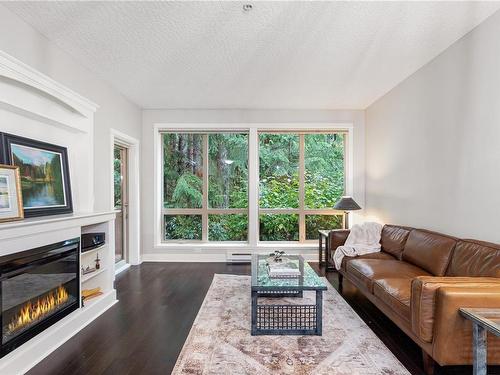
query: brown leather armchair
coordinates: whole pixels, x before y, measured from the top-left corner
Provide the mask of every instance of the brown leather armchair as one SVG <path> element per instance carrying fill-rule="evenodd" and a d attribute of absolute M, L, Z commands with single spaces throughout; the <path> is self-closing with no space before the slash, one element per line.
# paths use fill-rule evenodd
<path fill-rule="evenodd" d="M 422 348 L 427 372 L 431 372 L 434 361 L 441 365 L 464 365 L 472 363 L 472 336 L 471 323 L 463 318 L 459 313 L 459 307 L 481 307 L 500 308 L 500 245 L 472 240 L 463 240 L 429 231 L 392 225 L 385 225 L 382 231 L 381 243 L 382 251 L 354 258 L 344 258 L 339 274 L 340 286 L 344 277 L 357 287 L 370 300 Z M 488 364 L 500 364 L 500 338 L 491 335 L 488 340 Z M 336 247 L 344 244 L 349 232 L 345 230 L 330 232 L 332 254 Z"/>

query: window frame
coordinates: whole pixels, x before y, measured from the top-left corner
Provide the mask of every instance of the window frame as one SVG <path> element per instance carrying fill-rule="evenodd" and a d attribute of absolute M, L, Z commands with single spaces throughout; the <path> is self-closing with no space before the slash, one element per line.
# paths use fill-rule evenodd
<path fill-rule="evenodd" d="M 259 155 L 259 132 L 272 132 L 339 133 L 346 133 L 345 154 L 345 189 L 347 195 L 353 195 L 354 186 L 353 167 L 354 121 L 347 121 L 311 123 L 299 122 L 285 122 L 265 123 L 261 122 L 245 123 L 222 122 L 218 123 L 187 122 L 183 123 L 171 122 L 153 122 L 153 141 L 154 155 L 151 159 L 152 165 L 155 171 L 153 178 L 154 186 L 154 206 L 151 211 L 154 218 L 154 225 L 152 229 L 154 241 L 153 243 L 154 249 L 168 249 L 174 251 L 185 251 L 189 249 L 196 252 L 205 249 L 217 250 L 224 249 L 247 250 L 260 249 L 265 252 L 269 249 L 280 249 L 303 248 L 312 249 L 317 247 L 317 241 L 311 240 L 301 243 L 294 241 L 259 241 L 259 194 L 258 183 L 249 183 L 248 190 L 249 197 L 248 208 L 248 242 L 217 241 L 203 242 L 199 240 L 164 240 L 163 219 L 163 150 L 161 133 L 185 133 L 194 132 L 206 134 L 226 132 L 241 133 L 248 133 L 249 157 L 248 171 L 249 181 L 259 181 L 258 159 Z M 206 255 L 211 257 L 211 252 Z"/>
<path fill-rule="evenodd" d="M 161 180 L 161 237 L 163 243 L 218 243 L 228 243 L 239 244 L 248 242 L 248 233 L 246 241 L 210 241 L 208 236 L 209 234 L 209 223 L 208 219 L 209 215 L 245 214 L 248 216 L 249 207 L 245 208 L 232 208 L 226 209 L 222 208 L 210 208 L 208 199 L 209 183 L 209 134 L 227 134 L 231 133 L 236 134 L 243 134 L 247 135 L 247 142 L 249 137 L 248 131 L 181 131 L 160 131 L 161 149 L 161 169 L 162 173 Z M 164 149 L 163 134 L 198 134 L 202 135 L 202 169 L 203 173 L 202 192 L 202 208 L 168 208 L 164 207 Z M 185 239 L 165 239 L 165 215 L 173 216 L 180 215 L 190 215 L 201 216 L 202 233 L 201 240 Z"/>
<path fill-rule="evenodd" d="M 299 241 L 260 241 L 260 231 L 258 234 L 258 242 L 264 244 L 290 244 L 296 243 L 300 244 L 307 243 L 314 243 L 318 240 L 310 240 L 306 239 L 306 215 L 323 215 L 342 216 L 342 226 L 345 227 L 345 212 L 331 208 L 317 209 L 305 207 L 305 135 L 312 134 L 340 134 L 344 135 L 343 143 L 344 151 L 344 195 L 346 194 L 348 177 L 347 173 L 348 151 L 348 141 L 349 133 L 344 130 L 312 130 L 308 131 L 286 130 L 277 130 L 273 131 L 267 130 L 259 130 L 258 135 L 259 151 L 260 149 L 260 134 L 291 134 L 299 136 L 299 164 L 298 168 L 299 184 L 298 198 L 299 208 L 261 208 L 259 200 L 257 203 L 258 207 L 259 229 L 260 227 L 260 215 L 265 214 L 296 214 L 299 218 Z M 259 177 L 257 185 L 260 187 L 260 154 L 257 160 L 257 168 L 259 172 Z"/>

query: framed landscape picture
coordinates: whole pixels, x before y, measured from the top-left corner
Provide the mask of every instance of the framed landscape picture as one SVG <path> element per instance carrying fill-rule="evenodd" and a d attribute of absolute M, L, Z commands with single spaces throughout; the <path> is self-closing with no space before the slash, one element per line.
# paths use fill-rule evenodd
<path fill-rule="evenodd" d="M 0 164 L 0 222 L 10 221 L 23 219 L 23 209 L 21 192 L 19 168 L 13 166 Z"/>
<path fill-rule="evenodd" d="M 4 163 L 19 167 L 21 189 L 25 217 L 29 217 L 72 213 L 72 200 L 67 152 L 67 148 L 42 142 L 9 134 L 1 134 Z"/>

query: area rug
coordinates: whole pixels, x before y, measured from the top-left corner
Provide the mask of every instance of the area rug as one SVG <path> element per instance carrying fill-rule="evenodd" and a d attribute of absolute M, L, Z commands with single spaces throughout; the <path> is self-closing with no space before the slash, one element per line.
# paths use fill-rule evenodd
<path fill-rule="evenodd" d="M 410 374 L 390 351 L 360 318 L 328 282 L 328 290 L 324 292 L 323 305 L 323 336 L 251 336 L 250 331 L 251 319 L 250 276 L 222 275 L 216 274 L 174 368 L 172 374 L 209 375 L 237 375 L 242 374 L 263 375 L 267 374 L 322 375 L 377 375 L 381 374 L 402 375 Z M 287 298 L 286 303 L 304 303 L 303 299 Z M 304 298 L 314 301 L 314 294 L 305 291 Z"/>

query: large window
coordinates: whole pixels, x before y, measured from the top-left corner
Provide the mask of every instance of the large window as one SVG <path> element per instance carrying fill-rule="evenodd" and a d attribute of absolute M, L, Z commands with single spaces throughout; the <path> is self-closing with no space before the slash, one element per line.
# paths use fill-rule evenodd
<path fill-rule="evenodd" d="M 264 131 L 258 132 L 253 130 L 249 134 L 241 132 L 161 132 L 163 163 L 162 195 L 163 199 L 162 218 L 162 240 L 166 242 L 173 241 L 226 242 L 235 241 L 256 244 L 260 242 L 304 242 L 317 240 L 319 229 L 342 228 L 343 213 L 333 209 L 335 202 L 344 194 L 346 181 L 346 147 L 347 133 L 342 132 Z M 249 227 L 255 229 L 249 234 Z"/>
<path fill-rule="evenodd" d="M 304 241 L 318 239 L 318 229 L 330 229 L 341 228 L 343 217 L 341 213 L 333 209 L 335 202 L 343 195 L 345 188 L 345 135 L 341 133 L 259 133 L 259 215 L 260 241 Z"/>
<path fill-rule="evenodd" d="M 163 153 L 163 240 L 236 241 L 247 241 L 248 221 L 248 135 L 239 133 L 162 133 Z"/>

